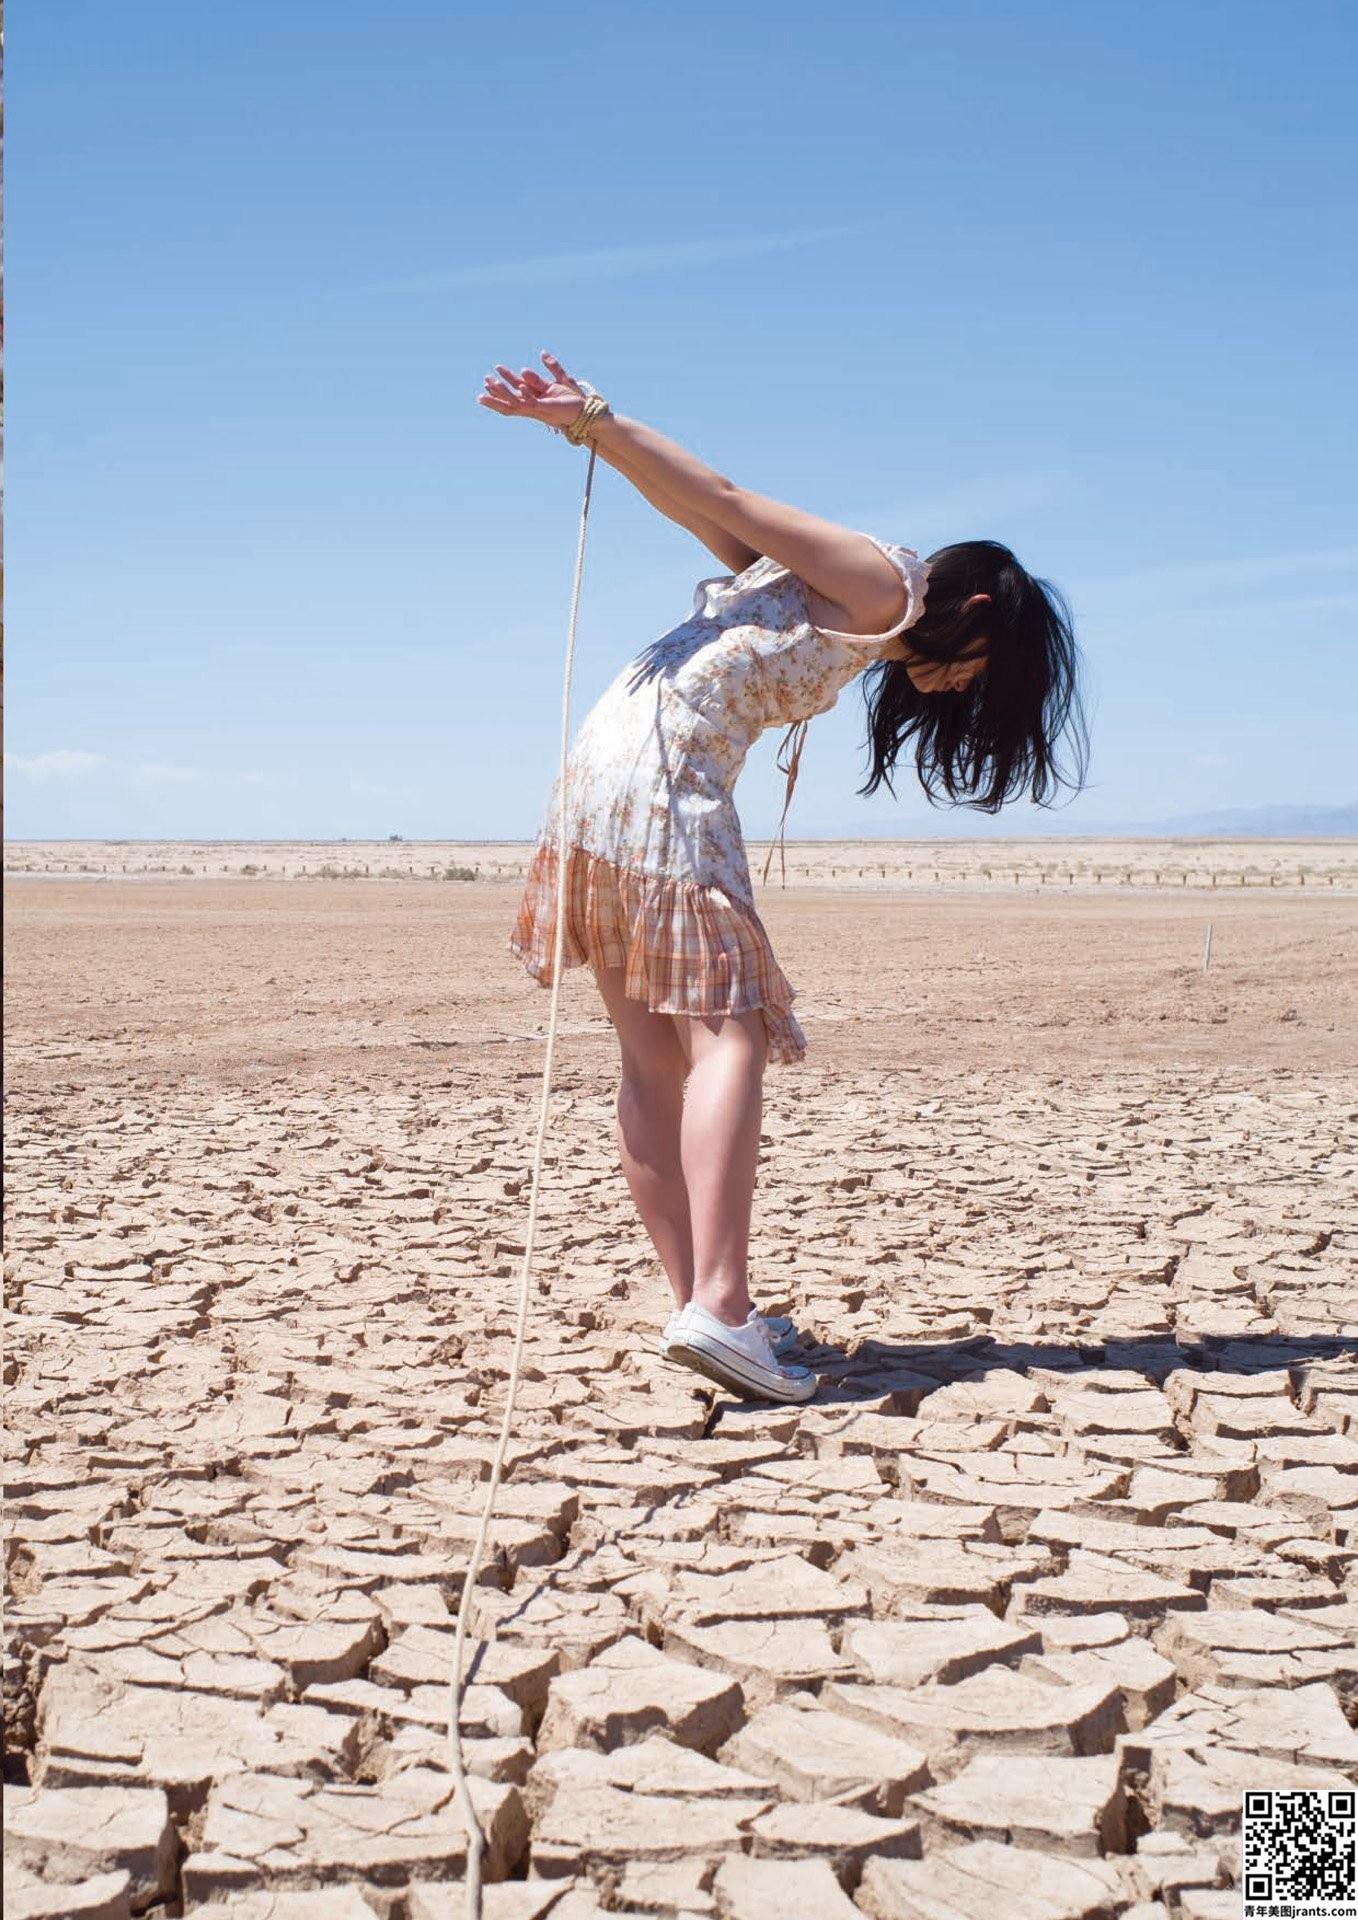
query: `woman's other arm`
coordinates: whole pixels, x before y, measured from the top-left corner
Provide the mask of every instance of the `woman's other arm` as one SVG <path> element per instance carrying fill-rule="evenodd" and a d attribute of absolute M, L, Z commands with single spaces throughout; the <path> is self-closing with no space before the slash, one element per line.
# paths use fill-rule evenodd
<path fill-rule="evenodd" d="M 600 445 L 599 456 L 617 471 L 660 513 L 691 532 L 734 574 L 740 574 L 760 557 L 759 553 L 729 533 L 715 522 L 694 511 L 685 509 L 653 482 L 646 479 L 619 453 L 610 452 Z"/>
<path fill-rule="evenodd" d="M 639 421 L 608 413 L 594 426 L 593 441 L 603 459 L 628 469 L 628 478 L 650 498 L 660 494 L 665 503 L 660 510 L 692 528 L 694 518 L 709 523 L 746 553 L 766 555 L 798 576 L 812 592 L 843 611 L 842 630 L 878 633 L 892 627 L 905 611 L 905 590 L 891 561 L 864 536 L 781 502 L 745 490 L 677 444 Z M 580 412 L 583 391 L 555 358 L 544 351 L 542 359 L 552 377 L 551 384 L 530 367 L 518 374 L 497 362 L 498 380 L 488 375 L 480 403 L 499 413 L 536 419 L 547 425 L 567 426 Z M 731 563 L 724 545 L 719 556 Z"/>
<path fill-rule="evenodd" d="M 586 390 L 550 354 L 542 356 L 553 376 L 551 384 L 532 368 L 524 368 L 518 376 L 504 363 L 496 363 L 498 380 L 489 375 L 477 402 L 495 412 L 533 418 L 548 426 L 563 427 L 578 411 Z M 692 501 L 680 502 L 654 473 L 641 473 L 623 449 L 598 446 L 600 456 L 624 476 L 659 512 L 695 534 L 722 563 L 738 574 L 760 557 L 760 552 L 703 513 Z"/>
<path fill-rule="evenodd" d="M 888 629 L 901 617 L 905 604 L 903 584 L 887 557 L 862 535 L 787 504 L 744 489 L 644 423 L 612 413 L 601 420 L 593 437 L 602 457 L 626 460 L 635 485 L 656 485 L 672 498 L 679 510 L 696 513 L 758 553 L 766 554 L 802 579 L 814 592 L 846 610 L 853 630 L 875 633 Z"/>

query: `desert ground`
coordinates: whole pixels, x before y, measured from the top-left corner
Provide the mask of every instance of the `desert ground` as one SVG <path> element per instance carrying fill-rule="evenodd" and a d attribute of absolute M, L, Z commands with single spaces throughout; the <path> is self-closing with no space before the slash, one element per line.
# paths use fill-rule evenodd
<path fill-rule="evenodd" d="M 741 1406 L 654 1352 L 669 1300 L 614 1158 L 615 1044 L 587 973 L 566 976 L 516 1437 L 477 1603 L 465 1723 L 495 1920 L 712 1920 L 1237 1920 L 1243 1790 L 1338 1789 L 1358 1774 L 1358 1220 L 1354 1173 L 1358 852 L 1352 843 L 789 847 L 789 884 L 758 896 L 810 1043 L 804 1064 L 769 1069 L 751 1279 L 760 1306 L 795 1315 L 822 1389 L 805 1409 Z M 123 846 L 13 846 L 6 895 L 6 1887 L 13 1915 L 193 1915 L 199 1920 L 423 1920 L 460 1915 L 465 1846 L 446 1755 L 451 1627 L 506 1388 L 549 999 L 506 951 L 525 848 Z"/>

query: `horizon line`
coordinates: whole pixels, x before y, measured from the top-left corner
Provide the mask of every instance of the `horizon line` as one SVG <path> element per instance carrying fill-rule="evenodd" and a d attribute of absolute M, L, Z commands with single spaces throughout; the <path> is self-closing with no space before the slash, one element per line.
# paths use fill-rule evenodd
<path fill-rule="evenodd" d="M 895 845 L 996 845 L 1017 842 L 1045 844 L 1052 840 L 1102 842 L 1224 841 L 1265 844 L 1278 841 L 1330 844 L 1358 843 L 1358 832 L 1324 833 L 1309 831 L 1247 832 L 1223 828 L 1157 831 L 1144 828 L 1055 834 L 1047 833 L 912 835 L 810 835 L 785 839 L 786 846 L 838 845 L 884 847 Z M 310 837 L 298 835 L 270 838 L 235 836 L 205 836 L 29 837 L 3 840 L 3 848 L 102 846 L 224 847 L 341 846 L 385 848 L 398 845 L 412 847 L 532 847 L 539 843 L 536 836 L 518 837 L 420 839 L 406 836 L 357 837 L 347 836 Z M 776 835 L 746 835 L 746 845 L 777 845 Z"/>

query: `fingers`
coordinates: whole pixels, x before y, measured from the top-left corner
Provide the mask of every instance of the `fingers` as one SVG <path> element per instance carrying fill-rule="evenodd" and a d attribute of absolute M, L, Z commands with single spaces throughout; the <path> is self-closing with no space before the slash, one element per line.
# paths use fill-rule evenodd
<path fill-rule="evenodd" d="M 584 390 L 553 355 L 543 351 L 541 357 L 552 377 L 550 384 L 535 368 L 525 367 L 518 373 L 503 363 L 495 363 L 494 373 L 485 376 L 483 393 L 477 396 L 478 402 L 491 410 L 506 414 L 534 412 L 537 402 L 550 393 L 552 384 L 564 385 L 577 394 L 583 394 Z"/>
<path fill-rule="evenodd" d="M 569 386 L 576 392 L 582 391 L 579 384 L 574 378 L 569 375 L 559 361 L 552 355 L 542 350 L 540 356 L 555 379 Z"/>
<path fill-rule="evenodd" d="M 506 386 L 517 396 L 525 388 L 530 392 L 542 392 L 547 390 L 549 384 L 535 368 L 525 367 L 517 374 L 509 367 L 502 363 L 495 363 L 495 371 Z M 579 385 L 553 356 L 543 352 L 542 358 L 555 380 L 579 391 Z M 488 375 L 486 384 L 492 384 Z"/>
<path fill-rule="evenodd" d="M 485 377 L 484 388 L 488 403 L 495 403 L 495 410 L 508 413 L 519 412 L 533 396 L 521 394 L 515 377 L 505 368 L 497 366 L 497 370 L 503 377 L 497 382 L 490 374 Z"/>

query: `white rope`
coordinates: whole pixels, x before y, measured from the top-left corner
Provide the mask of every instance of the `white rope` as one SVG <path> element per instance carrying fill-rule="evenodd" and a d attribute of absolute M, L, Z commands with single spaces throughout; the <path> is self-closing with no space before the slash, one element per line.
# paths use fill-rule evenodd
<path fill-rule="evenodd" d="M 508 1444 L 522 1362 L 530 1297 L 530 1278 L 555 1047 L 564 944 L 567 850 L 567 790 L 570 693 L 586 530 L 597 450 L 591 445 L 582 502 L 562 688 L 554 956 L 540 1103 L 518 1303 L 517 1323 L 505 1406 L 481 1519 L 465 1575 L 458 1612 L 450 1685 L 448 1732 L 449 1755 L 467 1838 L 465 1920 L 481 1920 L 483 1835 L 473 1807 L 463 1758 L 460 1722 L 463 1661 L 472 1592 L 478 1578 Z"/>

